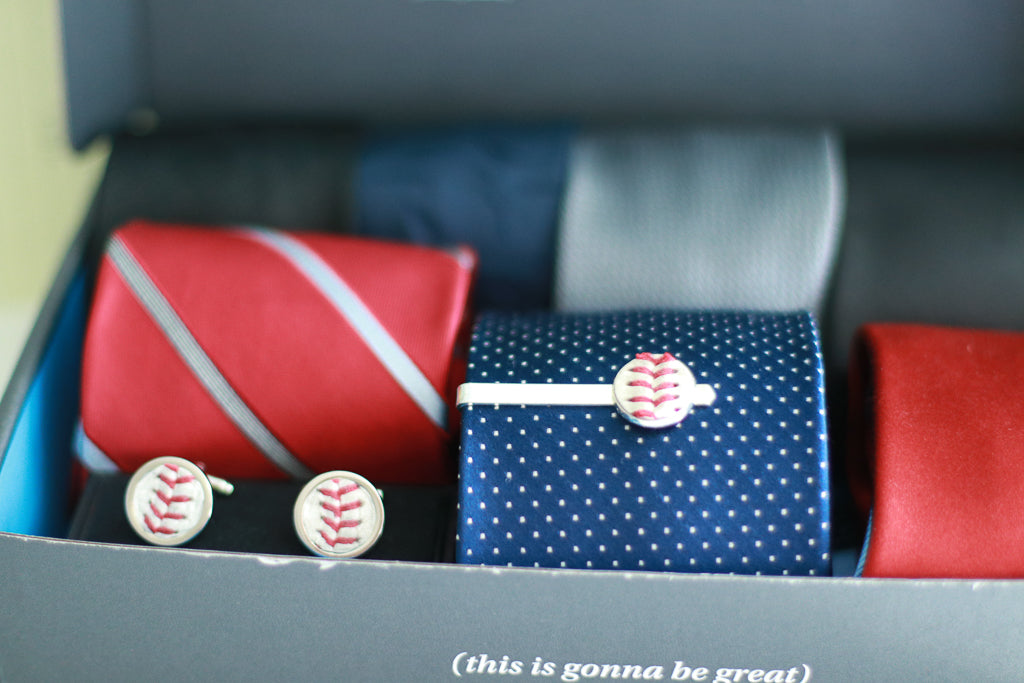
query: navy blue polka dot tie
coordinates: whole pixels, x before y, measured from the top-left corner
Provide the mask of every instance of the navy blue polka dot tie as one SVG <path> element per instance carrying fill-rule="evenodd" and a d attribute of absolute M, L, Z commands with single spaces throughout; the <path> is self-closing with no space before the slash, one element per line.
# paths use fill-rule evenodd
<path fill-rule="evenodd" d="M 647 312 L 597 315 L 533 314 L 484 314 L 474 329 L 467 380 L 459 392 L 462 421 L 457 559 L 463 563 L 496 565 L 759 574 L 822 575 L 830 572 L 827 444 L 822 363 L 817 329 L 810 314 L 691 313 Z"/>

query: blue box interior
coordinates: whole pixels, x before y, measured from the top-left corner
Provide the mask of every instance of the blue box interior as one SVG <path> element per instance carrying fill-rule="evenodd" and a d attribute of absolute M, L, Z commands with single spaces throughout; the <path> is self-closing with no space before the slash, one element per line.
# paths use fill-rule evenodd
<path fill-rule="evenodd" d="M 41 317 L 38 330 L 50 333 L 42 343 L 38 364 L 16 417 L 0 462 L 0 531 L 59 537 L 66 532 L 70 510 L 71 462 L 71 438 L 78 410 L 80 353 L 88 307 L 86 277 L 82 271 L 77 271 L 65 292 L 53 291 L 50 296 L 61 299 L 51 329 Z"/>

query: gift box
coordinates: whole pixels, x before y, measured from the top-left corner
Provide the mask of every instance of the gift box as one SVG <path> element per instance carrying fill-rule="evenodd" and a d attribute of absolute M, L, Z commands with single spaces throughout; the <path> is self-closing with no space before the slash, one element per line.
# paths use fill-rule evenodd
<path fill-rule="evenodd" d="M 843 491 L 845 366 L 853 329 L 870 320 L 911 320 L 1012 329 L 1023 327 L 1019 258 L 1022 249 L 1019 84 L 1012 79 L 1019 52 L 1018 7 L 1011 2 L 858 4 L 620 2 L 410 3 L 386 0 L 359 6 L 315 0 L 283 5 L 261 1 L 244 3 L 63 3 L 70 133 L 77 147 L 102 134 L 114 138 L 108 172 L 60 269 L 0 406 L 0 677 L 12 680 L 171 676 L 423 680 L 495 675 L 570 680 L 601 677 L 744 681 L 771 680 L 1015 679 L 1024 664 L 1016 635 L 1024 592 L 1018 581 L 851 579 L 862 532 Z M 331 560 L 234 548 L 162 549 L 116 541 L 70 541 L 69 523 L 80 503 L 71 446 L 78 417 L 83 337 L 102 247 L 113 228 L 131 218 L 211 224 L 276 225 L 337 234 L 353 231 L 353 143 L 364 125 L 469 121 L 629 125 L 833 127 L 838 141 L 832 187 L 845 186 L 845 202 L 829 202 L 843 226 L 825 267 L 815 261 L 830 421 L 833 577 L 755 577 L 637 571 L 488 567 L 392 560 Z M 526 235 L 495 219 L 478 230 L 481 275 L 517 294 L 522 308 L 547 308 L 558 299 L 535 282 L 556 282 L 558 235 L 531 249 L 507 249 Z M 715 262 L 711 283 L 757 274 L 759 259 Z M 694 310 L 730 302 L 700 289 L 673 308 Z M 427 239 L 437 225 L 422 205 L 408 214 L 423 219 L 402 237 Z M 691 182 L 654 188 L 672 200 L 705 196 Z M 736 220 L 756 220 L 765 206 L 750 194 L 722 201 L 750 202 Z M 524 285 L 487 263 L 523 264 Z M 560 179 L 531 174 L 520 187 L 556 187 Z M 644 241 L 654 259 L 661 243 L 683 250 L 670 229 L 663 241 Z M 740 234 L 717 223 L 699 237 Z M 711 222 L 724 214 L 712 205 L 702 216 Z M 508 160 L 508 147 L 495 146 L 492 156 Z"/>

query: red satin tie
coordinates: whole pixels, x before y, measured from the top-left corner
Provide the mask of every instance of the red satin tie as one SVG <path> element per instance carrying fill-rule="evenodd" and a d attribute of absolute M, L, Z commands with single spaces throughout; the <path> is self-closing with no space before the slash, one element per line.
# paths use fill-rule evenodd
<path fill-rule="evenodd" d="M 859 331 L 851 361 L 851 486 L 860 509 L 871 512 L 871 526 L 863 570 L 863 576 L 978 578 L 1024 577 L 1024 334 L 897 324 L 869 324 Z"/>
<path fill-rule="evenodd" d="M 462 375 L 455 351 L 465 323 L 473 266 L 472 254 L 340 236 L 247 229 L 206 229 L 136 222 L 115 232 L 100 268 L 84 349 L 82 396 L 83 430 L 93 446 L 126 472 L 157 455 L 174 455 L 205 463 L 210 471 L 226 477 L 276 478 L 339 469 L 353 470 L 379 483 L 438 483 L 452 480 L 454 471 L 444 405 Z M 161 326 L 160 305 L 178 319 L 178 335 Z M 351 315 L 338 304 L 341 300 L 365 315 Z M 402 364 L 397 371 L 386 365 L 397 357 Z M 202 383 L 212 375 L 219 384 Z M 416 402 L 425 394 L 432 403 Z"/>

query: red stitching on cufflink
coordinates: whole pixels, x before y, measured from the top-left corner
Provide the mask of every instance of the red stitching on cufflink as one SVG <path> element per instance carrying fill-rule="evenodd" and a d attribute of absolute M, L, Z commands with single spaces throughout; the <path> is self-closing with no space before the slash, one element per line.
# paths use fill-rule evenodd
<path fill-rule="evenodd" d="M 192 497 L 182 494 L 175 494 L 175 490 L 178 485 L 194 482 L 195 478 L 192 474 L 179 474 L 178 466 L 170 463 L 163 466 L 166 470 L 171 470 L 172 476 L 163 471 L 157 476 L 160 480 L 169 490 L 165 492 L 156 488 L 150 492 L 164 505 L 162 511 L 151 498 L 148 502 L 153 518 L 148 513 L 144 517 L 144 522 L 152 533 L 170 535 L 176 533 L 176 530 L 164 524 L 164 520 L 182 520 L 186 515 L 171 511 L 172 504 L 190 502 Z"/>
<path fill-rule="evenodd" d="M 356 509 L 362 506 L 362 500 L 345 503 L 340 502 L 343 496 L 358 490 L 359 486 L 353 482 L 342 486 L 340 478 L 330 480 L 337 488 L 331 489 L 324 487 L 317 488 L 318 492 L 322 494 L 329 499 L 321 502 L 321 508 L 329 512 L 330 516 L 321 516 L 321 521 L 337 534 L 343 528 L 353 528 L 359 526 L 361 520 L 347 520 L 341 518 L 344 512 Z M 318 533 L 332 548 L 340 544 L 349 545 L 359 542 L 358 536 L 346 536 L 330 535 L 326 530 L 322 529 Z"/>

